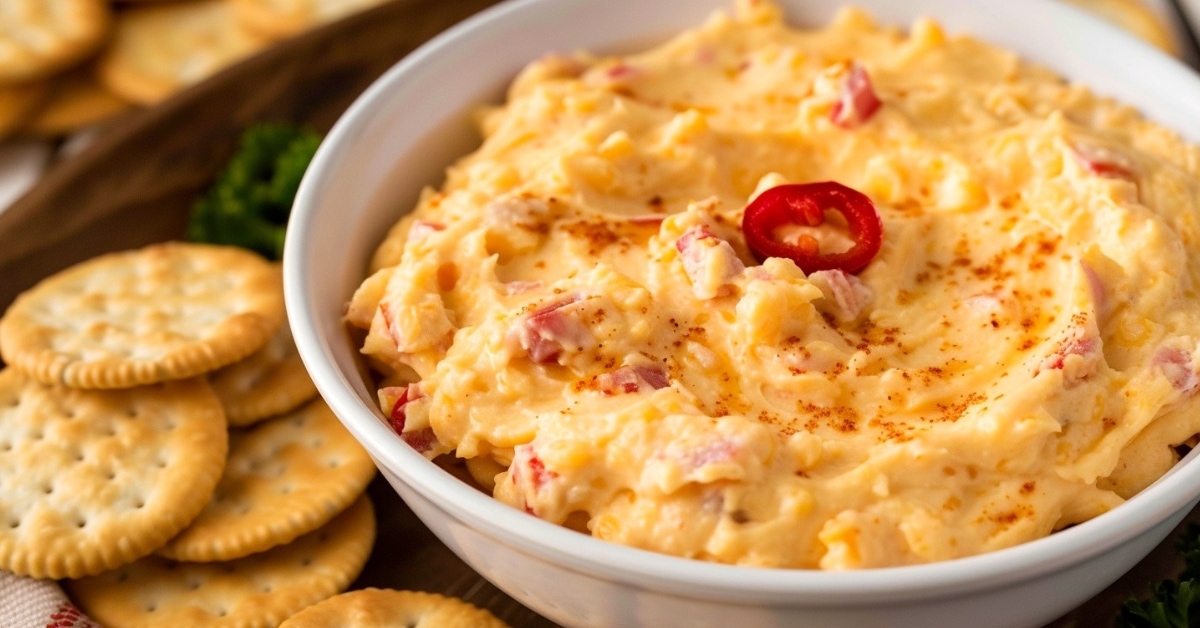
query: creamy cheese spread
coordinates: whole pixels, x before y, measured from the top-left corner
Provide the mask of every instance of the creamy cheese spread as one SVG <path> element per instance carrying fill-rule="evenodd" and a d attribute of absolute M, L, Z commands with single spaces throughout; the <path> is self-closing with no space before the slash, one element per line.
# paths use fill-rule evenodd
<path fill-rule="evenodd" d="M 1200 151 L 1131 110 L 1005 51 L 922 18 L 906 29 L 877 26 L 864 12 L 848 8 L 819 30 L 790 27 L 774 4 L 746 0 L 647 52 L 620 57 L 557 53 L 534 62 L 513 81 L 505 103 L 480 112 L 483 142 L 387 234 L 348 309 L 347 322 L 362 329 L 362 351 L 378 374 L 380 407 L 407 443 L 430 458 L 465 459 L 473 477 L 503 503 L 602 539 L 668 554 L 736 564 L 799 568 L 846 569 L 930 562 L 987 552 L 1035 539 L 1113 509 L 1169 469 L 1198 428 L 1200 305 L 1196 292 Z M 783 183 L 835 181 L 870 197 L 883 223 L 882 249 L 857 275 L 834 269 L 805 273 L 787 258 L 755 259 L 741 232 L 742 211 L 757 194 Z M 781 230 L 781 241 L 809 233 L 828 251 L 851 244 L 832 213 L 825 225 Z"/>

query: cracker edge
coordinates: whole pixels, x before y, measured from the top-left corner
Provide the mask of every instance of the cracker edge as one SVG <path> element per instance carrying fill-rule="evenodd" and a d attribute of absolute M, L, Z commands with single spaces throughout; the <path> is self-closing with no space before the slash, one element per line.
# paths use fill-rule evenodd
<path fill-rule="evenodd" d="M 6 570 L 29 577 L 58 579 L 83 577 L 102 573 L 129 563 L 151 554 L 188 525 L 204 508 L 216 486 L 222 472 L 228 446 L 228 432 L 222 420 L 218 429 L 207 430 L 221 452 L 210 457 L 214 463 L 195 476 L 195 484 L 188 494 L 197 497 L 166 513 L 173 516 L 164 518 L 158 526 L 150 527 L 137 537 L 127 537 L 130 543 L 115 543 L 105 551 L 100 551 L 94 546 L 92 555 L 73 561 L 66 561 L 62 555 L 44 555 L 38 560 L 13 556 L 12 549 L 19 548 L 16 544 L 0 546 L 0 562 Z M 168 383 L 167 386 L 198 387 L 198 394 L 210 396 L 213 418 L 223 415 L 217 398 L 205 381 L 198 378 L 189 381 Z M 13 369 L 10 376 L 22 378 L 28 386 L 32 380 Z M 197 420 L 216 427 L 216 422 L 205 418 Z M 0 372 L 0 377 L 4 377 L 9 368 Z M 149 468 L 148 473 L 157 471 Z"/>
<path fill-rule="evenodd" d="M 329 550 L 330 560 L 324 564 L 326 574 L 319 580 L 319 586 L 297 591 L 279 590 L 275 597 L 290 596 L 291 609 L 277 608 L 264 611 L 258 622 L 243 620 L 235 615 L 229 622 L 206 617 L 206 626 L 276 626 L 295 613 L 345 590 L 360 574 L 370 557 L 377 534 L 375 507 L 365 492 L 352 506 L 324 527 L 309 533 L 313 536 L 335 530 L 341 533 L 334 548 Z M 119 590 L 105 580 L 106 573 L 94 578 L 64 581 L 63 585 L 71 600 L 89 617 L 107 626 L 142 625 L 146 618 L 140 613 L 111 615 L 111 602 L 122 597 Z M 290 546 L 283 545 L 268 551 L 286 552 Z M 84 600 L 100 600 L 105 605 L 97 606 Z M 150 556 L 146 560 L 167 561 L 160 557 Z M 256 560 L 254 555 L 244 560 Z"/>
<path fill-rule="evenodd" d="M 224 407 L 229 425 L 236 428 L 247 428 L 269 419 L 298 410 L 314 400 L 319 394 L 315 384 L 295 349 L 289 331 L 288 340 L 294 351 L 282 361 L 274 361 L 269 364 L 269 369 L 257 369 L 258 381 L 278 381 L 288 391 L 281 395 L 276 387 L 256 388 L 249 391 L 240 390 L 235 385 L 242 374 L 240 369 L 249 368 L 238 361 L 211 373 L 209 379 Z M 268 349 L 277 339 L 273 336 L 260 351 Z M 256 359 L 257 352 L 242 360 Z M 282 326 L 290 324 L 285 320 Z M 277 334 L 284 332 L 282 328 Z"/>
<path fill-rule="evenodd" d="M 304 499 L 306 507 L 303 513 L 289 511 L 286 517 L 242 530 L 235 538 L 226 537 L 219 540 L 232 541 L 218 545 L 211 538 L 206 541 L 188 540 L 190 525 L 155 551 L 157 555 L 183 562 L 224 562 L 271 550 L 321 528 L 353 506 L 366 490 L 377 473 L 375 463 L 366 451 L 341 423 L 328 405 L 319 397 L 300 407 L 296 412 L 311 411 L 325 413 L 336 424 L 335 429 L 346 431 L 346 435 L 359 449 L 362 456 L 335 469 L 338 476 L 351 476 L 354 481 L 342 484 L 326 495 Z M 287 421 L 293 415 L 285 415 L 272 420 Z M 270 426 L 268 421 L 262 427 Z"/>
<path fill-rule="evenodd" d="M 209 340 L 187 345 L 156 360 L 126 360 L 113 358 L 84 362 L 50 349 L 23 350 L 26 326 L 38 324 L 23 314 L 22 307 L 42 287 L 66 273 L 83 271 L 87 266 L 120 256 L 146 254 L 157 249 L 210 248 L 245 256 L 248 263 L 261 263 L 271 271 L 263 273 L 250 288 L 259 291 L 271 290 L 278 268 L 249 252 L 233 247 L 180 242 L 165 242 L 141 248 L 114 252 L 93 257 L 47 277 L 17 297 L 0 319 L 0 358 L 35 379 L 47 384 L 89 389 L 126 388 L 188 378 L 209 372 L 242 359 L 265 345 L 284 321 L 285 315 L 282 293 L 271 312 L 243 312 L 223 321 Z"/>

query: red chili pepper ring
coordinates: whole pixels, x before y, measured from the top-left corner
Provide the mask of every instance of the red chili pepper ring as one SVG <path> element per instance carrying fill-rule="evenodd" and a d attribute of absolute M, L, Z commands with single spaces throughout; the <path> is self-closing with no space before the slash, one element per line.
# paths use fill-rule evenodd
<path fill-rule="evenodd" d="M 866 195 L 836 182 L 828 182 L 780 185 L 766 190 L 747 206 L 743 215 L 742 229 L 748 246 L 760 262 L 771 256 L 790 259 L 807 274 L 822 270 L 841 270 L 848 273 L 857 273 L 867 266 L 880 250 L 882 243 L 882 222 L 874 205 Z M 848 250 L 834 253 L 822 253 L 815 238 L 805 234 L 795 243 L 783 242 L 776 237 L 775 231 L 784 225 L 796 224 L 816 227 L 824 223 L 824 210 L 836 211 L 845 218 L 849 234 L 854 243 Z"/>

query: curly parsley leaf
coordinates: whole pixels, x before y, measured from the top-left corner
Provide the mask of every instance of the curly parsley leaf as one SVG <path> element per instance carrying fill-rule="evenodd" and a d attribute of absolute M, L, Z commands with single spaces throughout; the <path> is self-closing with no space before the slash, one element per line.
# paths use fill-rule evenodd
<path fill-rule="evenodd" d="M 254 250 L 270 259 L 279 259 L 282 255 L 287 220 L 301 179 L 322 139 L 321 134 L 291 125 L 262 123 L 247 128 L 240 138 L 238 148 L 201 199 L 192 208 L 187 229 L 187 238 L 192 241 L 232 245 Z"/>
<path fill-rule="evenodd" d="M 1151 598 L 1146 600 L 1128 599 L 1118 616 L 1116 624 L 1118 628 L 1187 628 L 1200 627 L 1200 583 L 1195 580 L 1185 580 L 1181 582 L 1169 580 L 1160 582 L 1154 586 Z"/>

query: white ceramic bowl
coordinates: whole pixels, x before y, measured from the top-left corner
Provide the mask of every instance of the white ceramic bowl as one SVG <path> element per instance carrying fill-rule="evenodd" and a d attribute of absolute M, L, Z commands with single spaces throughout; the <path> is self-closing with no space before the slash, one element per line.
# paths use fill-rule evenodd
<path fill-rule="evenodd" d="M 478 142 L 466 115 L 478 103 L 500 100 L 504 86 L 524 64 L 551 50 L 623 51 L 648 44 L 702 22 L 713 10 L 730 6 L 725 0 L 522 0 L 503 4 L 449 30 L 399 63 L 359 98 L 329 134 L 303 182 L 291 219 L 284 261 L 287 304 L 300 353 L 322 394 L 352 433 L 365 445 L 390 483 L 437 536 L 480 573 L 527 606 L 560 623 L 573 626 L 1038 626 L 1077 606 L 1123 574 L 1164 538 L 1200 498 L 1200 463 L 1195 452 L 1154 485 L 1114 511 L 1041 540 L 991 554 L 928 565 L 844 573 L 746 568 L 704 563 L 611 545 L 542 521 L 495 501 L 453 478 L 400 441 L 385 424 L 362 377 L 342 322 L 345 303 L 363 278 L 370 253 L 397 218 L 412 207 L 421 186 L 440 182 L 443 168 Z M 1195 141 L 1200 139 L 1200 81 L 1188 69 L 1103 22 L 1048 0 L 1011 0 L 981 3 L 952 0 L 855 0 L 883 22 L 905 27 L 918 15 L 934 16 L 953 32 L 966 32 L 1003 46 L 1128 103 Z M 823 26 L 843 0 L 784 0 L 791 23 Z"/>

